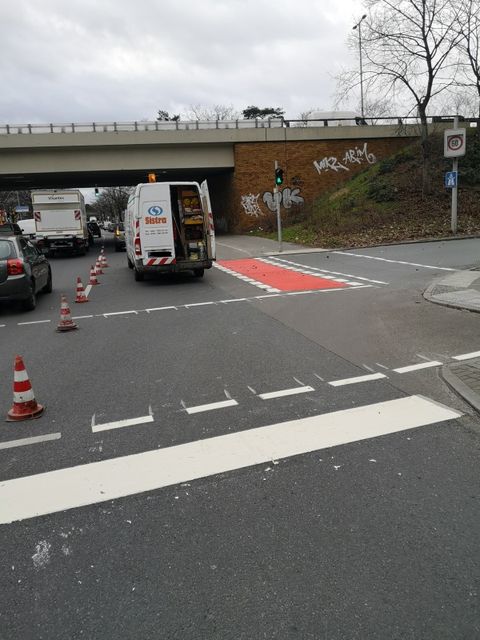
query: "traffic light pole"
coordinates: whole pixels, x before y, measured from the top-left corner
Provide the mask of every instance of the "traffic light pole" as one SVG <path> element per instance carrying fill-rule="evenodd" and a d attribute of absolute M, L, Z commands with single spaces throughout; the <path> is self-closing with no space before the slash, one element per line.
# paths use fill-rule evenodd
<path fill-rule="evenodd" d="M 282 253 L 282 229 L 281 225 L 280 204 L 280 198 L 278 197 L 279 191 L 277 184 L 275 184 L 274 189 L 274 199 L 276 204 L 277 224 L 278 246 L 278 251 Z M 275 160 L 275 175 L 278 168 L 278 161 Z"/>

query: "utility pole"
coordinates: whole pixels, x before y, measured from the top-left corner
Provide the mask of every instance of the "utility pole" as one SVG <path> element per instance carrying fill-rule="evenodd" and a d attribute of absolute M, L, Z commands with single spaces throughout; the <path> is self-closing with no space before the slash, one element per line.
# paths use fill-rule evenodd
<path fill-rule="evenodd" d="M 452 171 L 456 174 L 457 178 L 455 185 L 452 189 L 451 221 L 451 230 L 453 234 L 457 234 L 457 218 L 458 196 L 458 156 L 453 158 L 453 162 Z M 454 118 L 454 129 L 458 129 L 458 114 Z"/>
<path fill-rule="evenodd" d="M 366 19 L 367 15 L 365 13 L 360 20 L 353 27 L 354 31 L 358 26 L 359 42 L 359 51 L 360 73 L 360 83 L 361 105 L 361 116 L 364 120 L 364 104 L 363 81 L 363 75 L 362 52 L 361 27 L 362 20 Z"/>

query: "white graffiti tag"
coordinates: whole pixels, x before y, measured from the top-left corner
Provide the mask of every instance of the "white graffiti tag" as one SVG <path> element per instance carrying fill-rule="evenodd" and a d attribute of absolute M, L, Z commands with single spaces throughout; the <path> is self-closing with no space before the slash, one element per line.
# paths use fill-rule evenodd
<path fill-rule="evenodd" d="M 241 196 L 241 203 L 246 215 L 254 217 L 259 217 L 262 213 L 262 212 L 258 203 L 259 193 L 255 195 L 251 193 Z"/>
<path fill-rule="evenodd" d="M 339 170 L 350 171 L 350 169 L 347 165 L 361 164 L 365 163 L 372 164 L 376 163 L 376 156 L 372 153 L 368 153 L 368 143 L 364 143 L 363 147 L 355 147 L 346 150 L 340 162 L 335 156 L 325 157 L 322 160 L 313 162 L 314 166 L 319 174 L 331 170 L 338 172 Z"/>
<path fill-rule="evenodd" d="M 275 212 L 277 207 L 277 202 L 286 209 L 289 209 L 293 206 L 302 206 L 304 203 L 304 199 L 300 194 L 300 189 L 298 188 L 291 189 L 287 187 L 280 192 L 275 193 L 269 192 L 265 192 L 263 195 L 263 202 L 266 204 L 270 211 Z"/>

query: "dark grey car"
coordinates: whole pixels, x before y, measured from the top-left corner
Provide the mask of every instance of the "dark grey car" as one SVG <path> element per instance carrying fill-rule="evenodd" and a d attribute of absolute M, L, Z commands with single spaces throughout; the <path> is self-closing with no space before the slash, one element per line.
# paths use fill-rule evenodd
<path fill-rule="evenodd" d="M 25 310 L 33 310 L 36 305 L 36 294 L 41 291 L 49 294 L 52 290 L 52 277 L 50 265 L 46 257 L 27 239 L 21 236 L 0 236 L 0 301 L 7 300 L 20 300 Z"/>

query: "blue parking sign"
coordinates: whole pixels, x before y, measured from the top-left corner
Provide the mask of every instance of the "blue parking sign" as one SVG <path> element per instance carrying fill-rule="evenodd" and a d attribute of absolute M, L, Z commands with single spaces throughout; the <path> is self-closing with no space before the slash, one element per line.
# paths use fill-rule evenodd
<path fill-rule="evenodd" d="M 458 181 L 458 172 L 456 171 L 445 172 L 445 187 L 448 188 L 452 188 L 457 187 Z"/>

